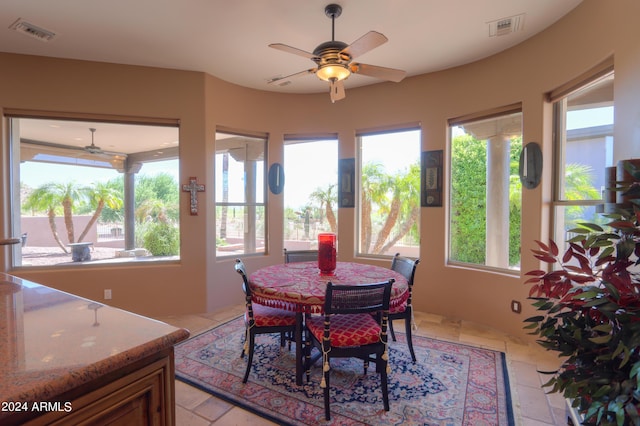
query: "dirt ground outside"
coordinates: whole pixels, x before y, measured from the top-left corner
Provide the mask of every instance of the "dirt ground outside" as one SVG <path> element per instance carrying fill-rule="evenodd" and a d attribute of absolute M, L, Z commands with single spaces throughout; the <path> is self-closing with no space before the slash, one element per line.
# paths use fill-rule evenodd
<path fill-rule="evenodd" d="M 27 246 L 22 248 L 22 266 L 44 266 L 69 263 L 81 263 L 88 264 L 100 260 L 116 258 L 116 252 L 123 250 L 118 248 L 98 247 L 90 247 L 91 260 L 83 262 L 73 262 L 71 251 L 64 253 L 60 247 L 31 247 Z"/>

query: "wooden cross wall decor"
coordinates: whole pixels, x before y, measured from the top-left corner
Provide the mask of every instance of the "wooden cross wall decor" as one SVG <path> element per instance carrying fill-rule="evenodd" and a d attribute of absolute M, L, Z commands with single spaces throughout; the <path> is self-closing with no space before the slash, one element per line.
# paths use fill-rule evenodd
<path fill-rule="evenodd" d="M 197 183 L 197 177 L 189 177 L 189 184 L 182 185 L 182 191 L 190 193 L 190 215 L 198 215 L 198 207 L 197 192 L 205 192 L 205 185 Z"/>

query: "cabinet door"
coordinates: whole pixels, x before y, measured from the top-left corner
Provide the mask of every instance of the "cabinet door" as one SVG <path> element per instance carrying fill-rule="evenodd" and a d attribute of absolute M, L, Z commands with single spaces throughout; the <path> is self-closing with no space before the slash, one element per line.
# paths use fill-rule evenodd
<path fill-rule="evenodd" d="M 74 410 L 68 418 L 60 424 L 93 425 L 105 426 L 110 425 L 116 426 L 165 425 L 161 417 L 163 410 L 162 402 L 163 370 L 160 369 L 127 385 L 123 388 L 78 410 Z"/>
<path fill-rule="evenodd" d="M 103 384 L 95 390 L 71 401 L 72 409 L 69 413 L 49 413 L 33 420 L 29 425 L 94 425 L 133 426 L 146 425 L 171 426 L 174 422 L 173 412 L 174 394 L 174 377 L 172 369 L 172 358 L 164 358 L 130 373 L 114 381 Z"/>

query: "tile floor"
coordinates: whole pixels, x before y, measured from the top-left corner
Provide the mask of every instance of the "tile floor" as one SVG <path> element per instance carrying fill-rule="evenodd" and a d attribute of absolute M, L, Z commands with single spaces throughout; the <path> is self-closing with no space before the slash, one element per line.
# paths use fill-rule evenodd
<path fill-rule="evenodd" d="M 415 334 L 439 339 L 464 343 L 506 352 L 507 357 L 515 421 L 517 426 L 568 425 L 564 399 L 557 394 L 545 394 L 540 385 L 548 380 L 547 376 L 539 374 L 536 370 L 549 371 L 557 368 L 559 362 L 555 354 L 547 352 L 535 344 L 528 344 L 521 340 L 471 322 L 451 320 L 437 315 L 415 312 L 415 321 L 419 327 Z M 178 426 L 233 425 L 246 425 L 257 426 L 274 425 L 274 423 L 232 405 L 186 384 L 176 380 L 176 421 Z M 157 319 L 173 325 L 189 329 L 193 336 L 241 314 L 244 306 L 239 305 L 219 311 L 207 314 L 161 317 Z"/>

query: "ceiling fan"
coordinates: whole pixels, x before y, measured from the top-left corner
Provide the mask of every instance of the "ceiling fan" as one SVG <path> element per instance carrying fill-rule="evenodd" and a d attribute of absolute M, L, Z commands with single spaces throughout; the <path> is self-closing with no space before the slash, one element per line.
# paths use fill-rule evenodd
<path fill-rule="evenodd" d="M 33 140 L 21 140 L 21 143 L 28 145 L 47 148 L 53 152 L 75 151 L 79 153 L 71 156 L 75 157 L 81 156 L 85 157 L 98 156 L 107 158 L 110 160 L 124 160 L 129 156 L 125 153 L 109 151 L 104 150 L 95 144 L 94 137 L 96 130 L 95 128 L 88 128 L 91 132 L 91 145 L 79 146 L 67 145 L 59 143 Z"/>
<path fill-rule="evenodd" d="M 89 128 L 89 129 L 91 133 L 91 145 L 84 146 L 84 150 L 92 154 L 102 154 L 104 151 L 99 147 L 95 145 L 94 141 L 94 137 L 96 130 L 95 128 Z"/>
<path fill-rule="evenodd" d="M 335 40 L 335 19 L 342 14 L 342 6 L 335 4 L 330 4 L 325 7 L 325 13 L 332 21 L 332 39 L 317 46 L 312 53 L 280 43 L 269 44 L 269 47 L 308 58 L 315 62 L 317 66 L 288 76 L 271 79 L 268 83 L 273 84 L 280 81 L 310 74 L 314 74 L 322 80 L 329 82 L 330 88 L 330 97 L 332 102 L 345 98 L 344 80 L 352 74 L 364 75 L 388 81 L 399 82 L 406 76 L 406 71 L 354 62 L 353 59 L 387 42 L 387 37 L 377 31 L 370 31 L 349 45 L 343 42 Z"/>
<path fill-rule="evenodd" d="M 91 144 L 77 149 L 80 149 L 90 154 L 103 156 L 111 158 L 121 159 L 125 159 L 128 155 L 120 152 L 106 151 L 101 148 L 95 144 L 94 140 L 96 128 L 89 128 L 91 135 Z"/>

